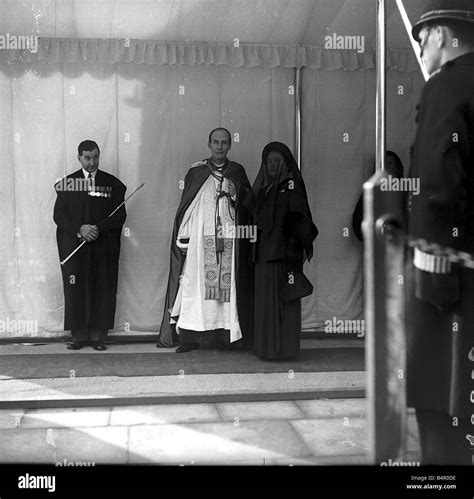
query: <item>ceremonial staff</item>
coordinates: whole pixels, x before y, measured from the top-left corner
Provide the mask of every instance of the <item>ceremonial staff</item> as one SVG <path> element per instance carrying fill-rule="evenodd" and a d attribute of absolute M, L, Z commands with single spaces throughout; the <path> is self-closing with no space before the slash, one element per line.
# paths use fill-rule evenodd
<path fill-rule="evenodd" d="M 138 190 L 144 186 L 144 183 L 143 183 L 137 187 L 123 202 L 108 215 L 108 219 L 109 218 L 114 215 L 114 213 L 118 211 Z M 61 260 L 60 264 L 63 265 L 82 247 L 87 241 L 83 241 L 79 246 L 62 261 Z"/>

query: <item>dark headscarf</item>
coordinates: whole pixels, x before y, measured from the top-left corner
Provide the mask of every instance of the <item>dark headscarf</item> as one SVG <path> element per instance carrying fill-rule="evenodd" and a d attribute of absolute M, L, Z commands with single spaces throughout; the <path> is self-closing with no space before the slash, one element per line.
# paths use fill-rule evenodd
<path fill-rule="evenodd" d="M 260 169 L 252 188 L 257 204 L 255 214 L 258 226 L 267 237 L 274 225 L 274 218 L 276 201 L 279 187 L 291 180 L 293 181 L 292 190 L 298 196 L 290 196 L 289 214 L 293 223 L 297 224 L 302 230 L 298 235 L 305 249 L 308 260 L 312 257 L 313 251 L 312 242 L 317 235 L 318 231 L 312 220 L 312 214 L 308 203 L 307 194 L 303 178 L 293 155 L 287 146 L 280 142 L 271 142 L 265 146 L 262 152 L 262 161 Z M 274 177 L 270 176 L 267 169 L 267 157 L 272 152 L 278 152 L 283 156 L 286 168 Z"/>
<path fill-rule="evenodd" d="M 396 174 L 395 176 L 400 179 L 403 178 L 404 174 L 404 169 L 403 164 L 401 160 L 397 154 L 394 151 L 388 150 L 386 152 L 386 157 L 391 157 L 394 159 L 396 166 Z"/>

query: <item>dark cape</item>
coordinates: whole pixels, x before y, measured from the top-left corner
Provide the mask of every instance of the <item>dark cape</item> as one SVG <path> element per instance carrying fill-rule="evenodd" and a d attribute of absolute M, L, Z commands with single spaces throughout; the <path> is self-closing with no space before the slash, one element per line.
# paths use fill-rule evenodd
<path fill-rule="evenodd" d="M 410 194 L 408 212 L 408 230 L 413 236 L 470 253 L 474 252 L 474 53 L 469 53 L 445 64 L 439 73 L 429 79 L 423 90 L 417 118 L 418 126 L 414 144 L 410 176 L 421 180 L 419 195 Z M 435 273 L 414 267 L 412 249 L 408 252 L 407 267 L 406 324 L 407 330 L 407 389 L 408 405 L 423 410 L 469 419 L 474 409 L 472 402 L 474 356 L 474 270 L 454 264 L 451 273 Z"/>
<path fill-rule="evenodd" d="M 179 276 L 181 275 L 186 256 L 176 245 L 177 236 L 184 214 L 203 185 L 212 173 L 207 159 L 191 167 L 185 177 L 184 188 L 174 221 L 170 251 L 170 267 L 164 311 L 157 345 L 161 347 L 172 347 L 178 343 L 178 336 L 174 325 L 170 324 L 170 313 L 175 302 L 179 286 Z M 242 335 L 242 341 L 244 348 L 251 348 L 253 340 L 253 274 L 248 263 L 250 247 L 249 240 L 235 238 L 235 257 L 236 289 L 238 314 Z M 235 225 L 248 225 L 251 221 L 251 217 L 242 201 L 250 194 L 250 184 L 243 166 L 235 162 L 227 160 L 222 172 L 223 177 L 233 182 L 236 188 L 235 211 Z"/>
<path fill-rule="evenodd" d="M 54 221 L 57 225 L 57 242 L 60 260 L 64 259 L 81 243 L 77 235 L 83 224 L 97 225 L 99 232 L 98 240 L 86 244 L 61 267 L 63 280 L 65 303 L 64 330 L 92 328 L 106 330 L 114 328 L 121 230 L 126 217 L 126 211 L 124 205 L 109 219 L 109 214 L 124 201 L 126 187 L 118 178 L 98 169 L 95 178 L 95 191 L 101 195 L 90 195 L 84 190 L 67 190 L 69 183 L 75 179 L 85 179 L 81 168 L 55 184 L 57 196 L 54 208 Z"/>
<path fill-rule="evenodd" d="M 313 222 L 304 182 L 293 155 L 283 143 L 273 142 L 265 146 L 262 155 L 262 165 L 253 187 L 254 196 L 253 205 L 254 218 L 258 228 L 257 242 L 254 249 L 255 275 L 255 328 L 254 351 L 256 355 L 264 359 L 296 358 L 299 353 L 301 326 L 301 297 L 312 293 L 312 286 L 303 274 L 303 264 L 305 260 L 311 260 L 313 253 L 313 242 L 319 232 Z M 268 175 L 266 164 L 268 155 L 272 151 L 279 151 L 285 159 L 286 169 L 275 179 Z"/>

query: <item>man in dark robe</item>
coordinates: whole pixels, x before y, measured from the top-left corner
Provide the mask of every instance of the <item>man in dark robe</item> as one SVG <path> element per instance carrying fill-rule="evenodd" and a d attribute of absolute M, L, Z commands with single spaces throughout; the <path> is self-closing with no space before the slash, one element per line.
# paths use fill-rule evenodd
<path fill-rule="evenodd" d="M 413 28 L 413 36 L 420 44 L 423 60 L 430 77 L 423 90 L 417 117 L 418 126 L 414 144 L 410 176 L 420 179 L 419 195 L 410 194 L 408 212 L 408 231 L 415 237 L 469 253 L 474 253 L 474 3 L 470 0 L 432 0 L 427 3 L 423 16 Z M 419 427 L 422 464 L 471 464 L 472 445 L 468 438 L 474 435 L 472 424 L 474 384 L 472 374 L 474 367 L 474 270 L 451 262 L 445 254 L 436 254 L 423 248 L 415 248 L 409 255 L 407 263 L 407 387 L 408 405 L 415 408 Z"/>
<path fill-rule="evenodd" d="M 252 346 L 253 331 L 252 314 L 253 307 L 252 290 L 253 277 L 248 260 L 250 243 L 249 238 L 237 233 L 236 229 L 251 229 L 249 215 L 243 205 L 243 200 L 250 192 L 250 186 L 244 167 L 228 159 L 227 154 L 231 147 L 231 136 L 229 130 L 218 128 L 209 133 L 208 146 L 212 156 L 191 166 L 185 178 L 183 194 L 175 217 L 171 243 L 170 268 L 164 312 L 157 346 L 167 348 L 174 346 L 180 340 L 176 353 L 188 352 L 206 344 L 228 349 L 232 343 L 249 350 Z"/>
<path fill-rule="evenodd" d="M 65 313 L 64 330 L 71 330 L 72 341 L 67 349 L 78 350 L 90 343 L 95 350 L 102 351 L 106 349 L 104 343 L 109 329 L 114 328 L 121 229 L 126 218 L 126 213 L 124 205 L 110 217 L 109 216 L 124 200 L 126 186 L 114 176 L 99 169 L 100 149 L 94 141 L 87 140 L 78 145 L 78 159 L 82 168 L 67 176 L 55 184 L 57 195 L 53 217 L 57 227 L 57 241 L 60 260 L 63 261 L 82 241 L 87 243 L 61 266 L 65 300 Z"/>

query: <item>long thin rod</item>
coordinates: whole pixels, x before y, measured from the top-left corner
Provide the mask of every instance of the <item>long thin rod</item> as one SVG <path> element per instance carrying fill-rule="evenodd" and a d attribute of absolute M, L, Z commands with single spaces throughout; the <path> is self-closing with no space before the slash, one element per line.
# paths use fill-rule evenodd
<path fill-rule="evenodd" d="M 376 66 L 377 70 L 376 101 L 376 171 L 385 170 L 386 131 L 386 27 L 385 0 L 377 0 L 377 59 Z"/>
<path fill-rule="evenodd" d="M 298 167 L 301 171 L 301 72 L 301 68 L 296 68 L 295 97 L 295 147 L 296 159 Z"/>
<path fill-rule="evenodd" d="M 121 208 L 121 206 L 125 204 L 138 190 L 144 186 L 144 183 L 143 183 L 137 187 L 119 206 L 112 212 L 107 216 L 110 217 L 117 211 Z"/>
<path fill-rule="evenodd" d="M 402 0 L 396 0 L 396 3 L 400 12 L 406 30 L 413 49 L 421 70 L 425 81 L 428 81 L 429 77 L 430 77 L 427 71 L 425 66 L 422 61 L 420 55 L 420 49 L 418 45 L 412 36 L 412 26 L 409 19 L 405 8 L 403 4 Z"/>
<path fill-rule="evenodd" d="M 144 186 L 144 183 L 143 183 L 137 187 L 119 206 L 108 215 L 108 219 L 109 218 L 119 209 L 126 203 L 131 196 L 137 192 L 140 188 Z M 59 264 L 64 265 L 86 242 L 87 241 L 83 241 L 74 251 L 70 253 L 68 257 L 67 257 L 62 261 Z"/>

